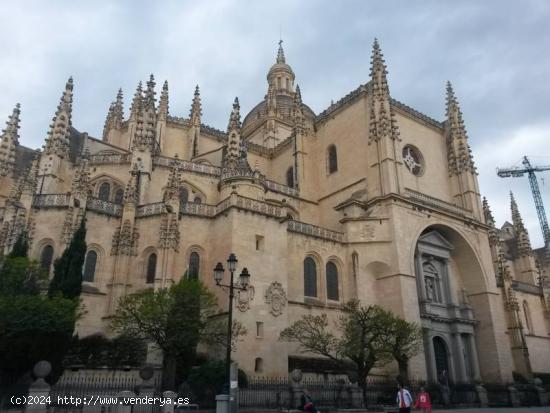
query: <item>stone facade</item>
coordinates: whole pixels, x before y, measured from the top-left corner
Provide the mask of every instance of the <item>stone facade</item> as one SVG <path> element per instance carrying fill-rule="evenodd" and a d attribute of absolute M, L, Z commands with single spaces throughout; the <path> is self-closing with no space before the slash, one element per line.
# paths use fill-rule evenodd
<path fill-rule="evenodd" d="M 162 288 L 186 275 L 199 277 L 218 297 L 221 311 L 227 311 L 227 295 L 215 285 L 211 269 L 233 251 L 251 274 L 251 290 L 237 296 L 234 315 L 249 330 L 234 357 L 248 374 L 284 375 L 295 366 L 323 365 L 306 359 L 291 345 L 278 341 L 280 331 L 305 314 L 327 313 L 332 320 L 339 316 L 342 303 L 354 297 L 366 305 L 377 304 L 423 326 L 425 350 L 411 361 L 412 378 L 435 379 L 444 369 L 454 381 L 511 381 L 513 371 L 530 373 L 536 365 L 536 372 L 550 372 L 550 349 L 547 298 L 536 287 L 534 254 L 519 229 L 520 255 L 508 257 L 499 246 L 506 245 L 480 201 L 476 172 L 459 106 L 450 84 L 447 88 L 447 119 L 441 123 L 391 98 L 381 49 L 375 40 L 370 80 L 317 115 L 305 104 L 280 44 L 276 62 L 268 72 L 267 95 L 241 122 L 239 101 L 235 100 L 226 133 L 201 123 L 200 90 L 196 89 L 188 118 L 170 115 L 168 82 L 164 84 L 157 104 L 154 76 L 135 91 L 128 119 L 124 117 L 122 90 L 110 106 L 101 140 L 79 132 L 71 124 L 73 81 L 68 80 L 42 152 L 29 151 L 18 143 L 19 105 L 14 111 L 2 136 L 0 156 L 0 248 L 7 254 L 21 231 L 28 232 L 31 256 L 51 270 L 51 261 L 60 255 L 81 219 L 86 217 L 88 253 L 84 269 L 83 303 L 88 311 L 77 327 L 81 336 L 108 331 L 108 320 L 121 296 L 145 288 Z M 509 291 L 530 307 L 530 333 L 521 332 L 521 350 L 515 336 L 523 307 L 513 307 Z M 379 374 L 394 374 L 395 365 L 380 368 Z"/>

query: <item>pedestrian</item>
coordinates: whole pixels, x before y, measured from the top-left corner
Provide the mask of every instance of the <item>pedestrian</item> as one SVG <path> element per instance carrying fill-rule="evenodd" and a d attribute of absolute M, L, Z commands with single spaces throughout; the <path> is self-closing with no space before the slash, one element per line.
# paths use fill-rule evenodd
<path fill-rule="evenodd" d="M 402 413 L 410 413 L 411 406 L 413 401 L 410 392 L 400 384 L 398 384 L 398 391 L 396 400 L 399 408 L 399 412 Z"/>
<path fill-rule="evenodd" d="M 421 409 L 423 413 L 430 413 L 432 412 L 432 408 L 430 396 L 423 386 L 422 386 L 418 395 L 415 402 L 414 407 L 416 409 Z"/>
<path fill-rule="evenodd" d="M 308 412 L 316 413 L 320 413 L 316 408 L 314 405 L 313 401 L 308 391 L 304 389 L 303 393 L 301 397 L 301 410 Z"/>

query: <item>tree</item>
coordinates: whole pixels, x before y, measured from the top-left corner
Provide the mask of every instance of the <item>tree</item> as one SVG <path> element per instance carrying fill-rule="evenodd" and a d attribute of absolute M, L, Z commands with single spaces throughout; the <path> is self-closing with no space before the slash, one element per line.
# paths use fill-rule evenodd
<path fill-rule="evenodd" d="M 117 309 L 111 320 L 111 326 L 117 332 L 152 343 L 163 352 L 163 389 L 175 389 L 177 365 L 178 360 L 191 364 L 194 358 L 199 341 L 215 342 L 217 337 L 211 326 L 214 321 L 213 317 L 217 311 L 216 299 L 199 281 L 183 277 L 178 283 L 170 287 L 156 290 L 150 289 L 122 297 L 119 302 Z"/>
<path fill-rule="evenodd" d="M 63 252 L 60 258 L 57 259 L 54 264 L 54 275 L 50 283 L 48 294 L 51 298 L 60 293 L 63 297 L 71 299 L 79 297 L 81 292 L 82 276 L 82 268 L 84 263 L 87 246 L 85 241 L 86 231 L 85 220 L 83 219 L 78 229 L 74 234 L 68 247 Z"/>
<path fill-rule="evenodd" d="M 25 257 L 21 256 L 10 257 L 9 255 L 4 261 L 0 270 L 0 295 L 12 296 L 23 295 L 36 295 L 40 293 L 42 283 L 47 280 L 47 275 L 36 262 L 32 261 Z"/>
<path fill-rule="evenodd" d="M 40 294 L 38 295 L 20 295 L 16 296 L 0 295 L 0 389 L 6 388 L 31 369 L 37 361 L 45 359 L 50 361 L 54 369 L 52 376 L 58 377 L 62 370 L 62 360 L 68 345 L 67 337 L 70 337 L 79 314 L 77 310 L 78 304 L 74 301 L 58 296 L 51 299 Z"/>
<path fill-rule="evenodd" d="M 325 313 L 319 316 L 305 315 L 292 325 L 281 332 L 280 339 L 284 341 L 298 343 L 302 352 L 307 352 L 326 357 L 335 361 L 345 367 L 351 363 L 357 376 L 358 384 L 362 390 L 364 403 L 366 407 L 367 376 L 373 367 L 378 364 L 384 364 L 390 360 L 391 356 L 384 335 L 388 330 L 387 325 L 392 322 L 392 314 L 377 306 L 361 307 L 358 300 L 352 300 L 343 306 L 343 314 L 335 324 L 337 334 L 330 332 L 328 319 Z"/>
<path fill-rule="evenodd" d="M 387 329 L 385 334 L 385 338 L 389 351 L 398 364 L 400 380 L 406 382 L 408 379 L 408 361 L 422 349 L 422 329 L 418 324 L 410 322 L 396 316 L 392 315 L 391 322 L 386 325 Z"/>
<path fill-rule="evenodd" d="M 12 258 L 19 257 L 27 257 L 28 253 L 28 245 L 27 236 L 26 232 L 22 232 L 18 237 L 14 246 L 12 250 L 8 256 Z"/>

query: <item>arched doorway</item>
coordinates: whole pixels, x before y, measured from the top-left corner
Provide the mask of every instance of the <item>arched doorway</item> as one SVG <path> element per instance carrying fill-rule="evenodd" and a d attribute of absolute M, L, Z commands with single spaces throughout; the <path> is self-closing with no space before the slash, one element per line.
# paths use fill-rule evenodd
<path fill-rule="evenodd" d="M 438 378 L 442 377 L 444 371 L 446 375 L 449 375 L 449 371 L 448 354 L 445 342 L 441 337 L 437 336 L 433 338 L 433 345 L 435 360 L 436 370 Z"/>
<path fill-rule="evenodd" d="M 479 291 L 476 283 L 483 282 L 483 275 L 475 255 L 458 233 L 447 227 L 439 226 L 426 229 L 417 240 L 414 258 L 418 300 L 422 327 L 424 332 L 424 348 L 426 356 L 428 379 L 433 382 L 440 381 L 444 371 L 445 380 L 456 382 L 471 382 L 479 378 L 479 362 L 475 345 L 476 326 L 478 322 L 468 299 L 468 291 Z"/>

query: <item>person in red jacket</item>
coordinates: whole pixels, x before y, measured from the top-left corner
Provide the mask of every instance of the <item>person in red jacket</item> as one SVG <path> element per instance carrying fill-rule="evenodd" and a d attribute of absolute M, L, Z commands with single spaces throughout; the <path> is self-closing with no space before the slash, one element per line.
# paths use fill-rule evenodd
<path fill-rule="evenodd" d="M 414 406 L 415 409 L 421 409 L 425 413 L 431 413 L 432 411 L 431 401 L 429 393 L 425 391 L 424 387 L 421 387 L 416 399 Z"/>

